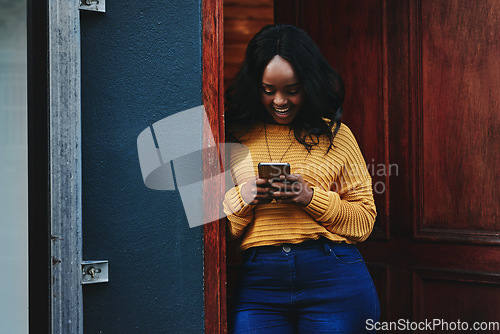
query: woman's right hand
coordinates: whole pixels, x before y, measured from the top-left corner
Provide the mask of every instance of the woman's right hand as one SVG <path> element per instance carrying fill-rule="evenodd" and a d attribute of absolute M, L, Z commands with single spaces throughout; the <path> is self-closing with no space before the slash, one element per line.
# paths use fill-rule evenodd
<path fill-rule="evenodd" d="M 262 179 L 257 176 L 252 179 L 242 186 L 241 191 L 241 195 L 245 203 L 252 205 L 267 204 L 273 200 L 272 193 L 274 189 L 270 184 L 268 179 Z"/>

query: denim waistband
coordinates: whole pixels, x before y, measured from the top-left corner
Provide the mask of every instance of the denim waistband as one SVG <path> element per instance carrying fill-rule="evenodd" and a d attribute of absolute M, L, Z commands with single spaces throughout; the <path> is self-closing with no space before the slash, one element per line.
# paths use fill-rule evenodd
<path fill-rule="evenodd" d="M 324 249 L 325 253 L 330 253 L 333 247 L 343 244 L 348 245 L 347 243 L 343 242 L 335 242 L 323 237 L 318 238 L 320 239 L 308 240 L 304 241 L 300 243 L 284 243 L 279 245 L 265 246 L 260 246 L 252 247 L 248 249 L 243 252 L 244 257 L 250 256 L 248 257 L 254 258 L 256 254 L 270 254 L 274 253 L 281 252 L 288 246 L 289 251 L 287 252 L 314 249 Z"/>

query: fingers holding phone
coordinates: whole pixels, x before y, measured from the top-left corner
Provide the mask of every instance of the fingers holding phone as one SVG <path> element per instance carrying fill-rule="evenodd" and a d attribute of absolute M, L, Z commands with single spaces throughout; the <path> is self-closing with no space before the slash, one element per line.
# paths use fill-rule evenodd
<path fill-rule="evenodd" d="M 245 203 L 252 205 L 265 204 L 270 203 L 273 199 L 272 194 L 275 190 L 271 185 L 268 179 L 264 179 L 257 176 L 256 177 L 247 182 L 241 189 L 241 195 Z"/>
<path fill-rule="evenodd" d="M 286 163 L 267 163 L 263 162 L 258 164 L 258 171 L 259 175 L 246 183 L 241 189 L 241 196 L 245 202 L 252 205 L 265 204 L 269 203 L 274 199 L 273 194 L 277 189 L 271 186 L 272 180 L 277 179 L 282 175 L 286 175 L 290 174 L 290 164 Z"/>
<path fill-rule="evenodd" d="M 278 203 L 292 204 L 296 204 L 302 206 L 307 206 L 310 202 L 312 198 L 313 194 L 313 190 L 308 185 L 300 174 L 291 174 L 289 175 L 284 175 L 280 176 L 279 181 L 275 180 L 271 185 L 275 190 L 272 195 L 273 199 L 274 197 Z"/>
<path fill-rule="evenodd" d="M 258 167 L 259 175 L 244 185 L 241 191 L 243 200 L 247 203 L 252 205 L 265 204 L 270 203 L 274 198 L 278 203 L 293 204 L 304 206 L 308 205 L 313 195 L 313 191 L 300 174 L 290 174 L 290 164 L 286 163 L 259 163 Z"/>

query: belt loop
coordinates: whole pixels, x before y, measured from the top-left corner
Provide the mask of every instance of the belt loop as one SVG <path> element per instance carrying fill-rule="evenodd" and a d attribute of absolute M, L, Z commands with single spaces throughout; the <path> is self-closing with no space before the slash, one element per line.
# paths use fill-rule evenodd
<path fill-rule="evenodd" d="M 327 240 L 326 238 L 322 240 L 323 242 L 324 247 L 325 251 L 326 254 L 330 254 L 332 251 L 332 249 L 328 240 L 328 238 Z"/>

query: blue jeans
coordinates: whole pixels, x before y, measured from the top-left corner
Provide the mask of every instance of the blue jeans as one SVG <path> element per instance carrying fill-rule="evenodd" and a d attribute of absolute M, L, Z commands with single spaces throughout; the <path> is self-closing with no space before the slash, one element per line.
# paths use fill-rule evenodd
<path fill-rule="evenodd" d="M 366 322 L 368 318 L 379 322 L 380 310 L 377 294 L 362 257 L 354 245 L 343 243 L 337 243 L 321 238 L 320 240 L 308 241 L 296 245 L 290 244 L 275 246 L 254 247 L 244 252 L 235 295 L 231 312 L 233 333 L 247 334 L 338 333 L 366 333 Z"/>

